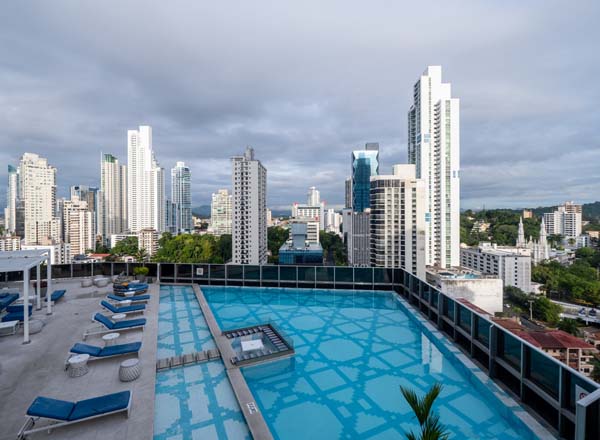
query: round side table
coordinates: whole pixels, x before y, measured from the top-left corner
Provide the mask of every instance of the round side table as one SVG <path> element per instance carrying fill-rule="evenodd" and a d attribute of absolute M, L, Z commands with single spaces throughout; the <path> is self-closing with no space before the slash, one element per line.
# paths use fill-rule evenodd
<path fill-rule="evenodd" d="M 79 377 L 87 374 L 89 369 L 87 365 L 90 356 L 87 354 L 79 354 L 72 357 L 68 359 L 68 373 L 69 377 Z"/>
<path fill-rule="evenodd" d="M 117 340 L 120 336 L 120 333 L 116 332 L 112 333 L 109 333 L 102 336 L 102 340 L 104 341 L 104 346 L 106 347 L 115 345 Z"/>
<path fill-rule="evenodd" d="M 133 358 L 121 362 L 119 370 L 119 379 L 123 382 L 127 382 L 135 380 L 141 375 L 141 366 L 138 358 Z"/>
<path fill-rule="evenodd" d="M 116 314 L 111 316 L 113 317 L 111 317 L 113 321 L 118 322 L 123 320 L 126 318 L 126 314 L 120 313 Z"/>

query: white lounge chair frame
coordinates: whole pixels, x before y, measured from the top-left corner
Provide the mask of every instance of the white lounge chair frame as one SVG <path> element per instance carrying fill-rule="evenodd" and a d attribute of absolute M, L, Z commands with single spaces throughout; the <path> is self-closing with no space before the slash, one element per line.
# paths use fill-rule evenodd
<path fill-rule="evenodd" d="M 127 419 L 129 418 L 131 411 L 133 393 L 130 390 L 130 395 L 127 407 L 125 408 L 85 418 L 72 421 L 57 421 L 57 419 L 51 419 L 43 417 L 27 416 L 27 420 L 19 432 L 16 440 L 20 440 L 24 439 L 29 435 L 37 432 L 46 431 L 50 434 L 52 430 L 61 427 L 87 421 L 102 417 L 124 412 L 126 412 Z M 46 419 L 51 421 L 50 425 L 41 426 L 34 429 L 31 429 L 39 419 Z"/>
<path fill-rule="evenodd" d="M 121 333 L 121 332 L 140 329 L 144 332 L 145 325 L 141 325 L 137 326 L 120 328 L 118 329 L 107 329 L 107 327 L 100 323 L 96 326 L 85 330 L 83 334 L 83 340 L 85 341 L 88 336 L 108 334 L 109 333 L 117 332 Z M 91 318 L 93 322 L 99 322 L 94 319 L 95 313 Z"/>
<path fill-rule="evenodd" d="M 119 311 L 113 311 L 100 304 L 103 310 L 98 313 L 104 313 L 108 312 L 113 314 L 117 314 L 121 313 L 127 315 L 139 314 L 143 314 L 144 313 L 146 309 L 129 311 L 125 312 Z"/>

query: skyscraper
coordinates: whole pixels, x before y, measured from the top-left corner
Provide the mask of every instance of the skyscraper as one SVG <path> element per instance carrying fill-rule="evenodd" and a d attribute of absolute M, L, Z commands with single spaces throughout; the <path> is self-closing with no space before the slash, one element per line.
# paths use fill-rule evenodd
<path fill-rule="evenodd" d="M 20 180 L 19 169 L 11 165 L 8 165 L 7 205 L 4 211 L 5 221 L 5 229 L 10 233 L 15 233 L 17 226 L 17 205 L 20 198 Z"/>
<path fill-rule="evenodd" d="M 95 240 L 93 214 L 88 206 L 88 202 L 84 200 L 80 200 L 78 194 L 74 193 L 71 199 L 62 201 L 62 218 L 64 241 L 70 245 L 71 255 L 76 255 L 85 254 L 87 250 L 95 248 Z"/>
<path fill-rule="evenodd" d="M 426 225 L 426 263 L 444 268 L 460 265 L 460 185 L 459 174 L 460 162 L 459 99 L 451 97 L 451 84 L 442 82 L 442 70 L 440 66 L 429 66 L 414 86 L 414 101 L 408 113 L 408 162 L 416 165 L 416 177 L 424 180 L 427 204 L 425 209 Z"/>
<path fill-rule="evenodd" d="M 165 228 L 165 216 L 164 169 L 160 167 L 155 158 L 152 146 L 152 130 L 150 126 L 140 126 L 138 130 L 128 130 L 128 169 L 127 173 L 128 225 L 130 232 L 136 233 L 143 229 L 150 228 L 162 232 Z"/>
<path fill-rule="evenodd" d="M 352 181 L 351 185 L 352 195 L 352 208 L 354 212 L 362 212 L 369 207 L 370 199 L 370 177 L 379 174 L 379 143 L 367 143 L 364 150 L 354 150 L 352 153 Z"/>
<path fill-rule="evenodd" d="M 76 185 L 70 187 L 71 199 L 72 200 L 76 198 L 87 203 L 87 209 L 91 212 L 93 225 L 92 226 L 92 232 L 95 236 L 99 234 L 99 225 L 100 221 L 99 216 L 101 215 L 100 202 L 100 193 L 99 188 L 85 185 Z"/>
<path fill-rule="evenodd" d="M 171 200 L 176 206 L 176 229 L 177 233 L 182 232 L 191 232 L 193 228 L 192 219 L 191 192 L 191 175 L 190 168 L 186 166 L 184 162 L 177 161 L 176 166 L 171 171 Z"/>
<path fill-rule="evenodd" d="M 232 196 L 227 189 L 219 189 L 217 192 L 212 194 L 211 207 L 211 229 L 213 234 L 217 235 L 232 234 Z"/>
<path fill-rule="evenodd" d="M 309 190 L 307 194 L 307 205 L 310 206 L 319 206 L 321 202 L 320 199 L 320 192 L 314 186 L 309 188 Z"/>
<path fill-rule="evenodd" d="M 25 244 L 29 245 L 46 244 L 50 241 L 60 241 L 61 230 L 60 221 L 55 215 L 56 197 L 56 168 L 49 165 L 46 159 L 32 153 L 25 153 L 20 162 L 21 194 L 24 206 L 24 222 Z"/>
<path fill-rule="evenodd" d="M 244 155 L 232 157 L 233 216 L 232 221 L 232 258 L 234 264 L 266 264 L 267 258 L 266 181 L 266 170 L 259 160 L 255 159 L 253 148 L 247 147 Z"/>
<path fill-rule="evenodd" d="M 125 165 L 121 165 L 116 157 L 110 154 L 103 154 L 101 165 L 101 185 L 98 221 L 98 232 L 102 237 L 105 245 L 108 245 L 111 235 L 116 234 L 121 234 L 128 229 L 127 214 L 127 193 L 126 189 L 127 181 L 127 169 Z"/>
<path fill-rule="evenodd" d="M 582 205 L 571 202 L 565 202 L 565 204 L 559 206 L 552 212 L 548 213 L 544 213 L 543 218 L 545 225 L 546 232 L 549 234 L 559 235 L 570 238 L 575 238 L 582 234 Z"/>
<path fill-rule="evenodd" d="M 415 165 L 394 165 L 393 170 L 393 175 L 380 175 L 371 177 L 371 219 L 370 223 L 371 265 L 390 268 L 401 268 L 412 273 L 422 279 L 426 278 L 425 263 L 425 186 L 424 181 L 415 177 Z"/>

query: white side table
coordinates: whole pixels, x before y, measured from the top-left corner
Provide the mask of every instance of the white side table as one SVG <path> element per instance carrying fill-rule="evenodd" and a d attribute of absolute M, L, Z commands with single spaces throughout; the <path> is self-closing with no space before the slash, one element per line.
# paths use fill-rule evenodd
<path fill-rule="evenodd" d="M 87 374 L 89 369 L 87 365 L 90 356 L 87 354 L 79 354 L 72 357 L 68 359 L 68 373 L 69 377 L 79 377 Z"/>
<path fill-rule="evenodd" d="M 126 318 L 126 314 L 120 313 L 119 313 L 112 316 L 111 319 L 116 322 L 124 320 Z"/>
<path fill-rule="evenodd" d="M 14 321 L 0 322 L 0 336 L 12 335 L 16 334 L 19 325 L 19 321 Z"/>
<path fill-rule="evenodd" d="M 102 340 L 104 341 L 104 345 L 105 347 L 112 346 L 116 344 L 117 340 L 120 336 L 120 333 L 116 332 L 112 332 L 114 333 L 109 333 L 102 336 Z"/>
<path fill-rule="evenodd" d="M 141 366 L 138 358 L 132 358 L 121 362 L 119 370 L 119 379 L 123 382 L 127 382 L 135 380 L 141 375 Z"/>

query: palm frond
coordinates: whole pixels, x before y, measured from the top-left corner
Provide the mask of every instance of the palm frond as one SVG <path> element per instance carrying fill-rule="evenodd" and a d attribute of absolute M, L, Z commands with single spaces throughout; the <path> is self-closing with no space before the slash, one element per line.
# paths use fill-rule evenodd
<path fill-rule="evenodd" d="M 416 416 L 418 420 L 420 425 L 422 426 L 425 420 L 427 415 L 423 413 L 422 409 L 422 403 L 420 398 L 419 398 L 414 390 L 400 386 L 401 392 Z"/>
<path fill-rule="evenodd" d="M 445 426 L 440 423 L 438 414 L 432 414 L 426 421 L 422 427 L 421 436 L 421 440 L 444 440 L 448 439 L 449 435 L 446 430 Z"/>

